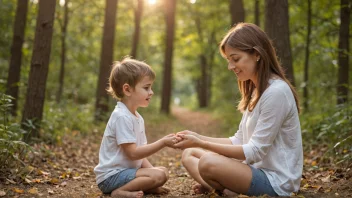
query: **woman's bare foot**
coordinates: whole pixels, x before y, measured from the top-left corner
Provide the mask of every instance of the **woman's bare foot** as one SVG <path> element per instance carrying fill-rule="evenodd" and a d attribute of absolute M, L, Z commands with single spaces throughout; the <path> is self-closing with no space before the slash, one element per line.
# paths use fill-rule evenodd
<path fill-rule="evenodd" d="M 200 184 L 195 184 L 192 188 L 196 195 L 197 194 L 203 194 L 209 192 L 210 190 Z"/>
<path fill-rule="evenodd" d="M 147 193 L 152 194 L 168 194 L 170 190 L 170 189 L 163 187 L 159 187 L 157 188 L 156 188 L 146 191 Z"/>
<path fill-rule="evenodd" d="M 230 197 L 234 196 L 237 196 L 238 194 L 234 192 L 227 189 L 224 189 L 223 192 L 224 196 L 232 196 Z"/>
<path fill-rule="evenodd" d="M 116 190 L 114 190 L 111 194 L 112 197 L 123 198 L 139 198 L 143 197 L 144 194 L 143 191 L 136 191 L 132 192 L 128 191 Z"/>

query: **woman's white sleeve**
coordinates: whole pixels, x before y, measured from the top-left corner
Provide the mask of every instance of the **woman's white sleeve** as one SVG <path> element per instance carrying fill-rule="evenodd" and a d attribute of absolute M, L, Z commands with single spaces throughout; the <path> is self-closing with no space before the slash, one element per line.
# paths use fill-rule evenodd
<path fill-rule="evenodd" d="M 229 137 L 229 138 L 233 145 L 242 145 L 243 143 L 243 136 L 242 125 L 243 125 L 242 123 L 244 119 L 243 119 L 245 115 L 245 112 L 242 116 L 242 117 L 241 121 L 239 125 L 239 129 L 237 131 L 234 135 L 234 136 Z"/>
<path fill-rule="evenodd" d="M 245 155 L 247 164 L 252 164 L 261 161 L 266 154 L 269 150 L 282 126 L 282 125 L 291 109 L 291 105 L 283 90 L 281 90 L 278 88 L 274 88 L 267 92 L 262 95 L 262 100 L 257 104 L 259 108 L 259 117 L 256 126 L 252 135 L 247 144 L 243 145 L 244 155 Z"/>

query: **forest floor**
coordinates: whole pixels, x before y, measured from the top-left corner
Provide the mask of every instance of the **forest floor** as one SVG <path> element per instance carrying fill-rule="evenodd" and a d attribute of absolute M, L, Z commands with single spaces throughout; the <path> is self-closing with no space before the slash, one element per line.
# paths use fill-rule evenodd
<path fill-rule="evenodd" d="M 73 131 L 63 139 L 61 144 L 53 146 L 42 144 L 35 146 L 42 153 L 39 160 L 33 161 L 29 167 L 24 171 L 30 172 L 23 182 L 17 182 L 9 178 L 0 181 L 0 197 L 99 197 L 110 197 L 107 195 L 103 195 L 97 187 L 93 170 L 98 162 L 98 156 L 99 148 L 102 136 L 102 131 L 95 131 L 87 135 L 83 136 L 77 131 Z M 352 197 L 352 172 L 351 167 L 337 167 L 333 165 L 317 168 L 315 159 L 322 153 L 321 148 L 317 148 L 305 153 L 305 161 L 303 177 L 300 191 L 290 197 L 312 197 L 316 198 L 341 197 Z M 189 110 L 178 108 L 173 108 L 172 114 L 175 119 L 163 124 L 146 123 L 146 127 L 148 142 L 153 142 L 167 134 L 175 132 L 181 128 L 196 131 L 202 134 L 217 137 L 222 136 L 219 132 L 221 121 L 215 119 L 205 112 L 194 112 Z M 147 159 L 155 166 L 164 166 L 168 168 L 171 176 L 165 186 L 171 190 L 169 194 L 161 196 L 151 195 L 145 197 L 214 197 L 221 196 L 214 193 L 206 195 L 195 195 L 191 189 L 194 181 L 187 173 L 181 162 L 181 157 L 182 151 L 169 148 L 165 148 Z M 237 197 L 248 197 L 243 195 L 236 196 Z"/>

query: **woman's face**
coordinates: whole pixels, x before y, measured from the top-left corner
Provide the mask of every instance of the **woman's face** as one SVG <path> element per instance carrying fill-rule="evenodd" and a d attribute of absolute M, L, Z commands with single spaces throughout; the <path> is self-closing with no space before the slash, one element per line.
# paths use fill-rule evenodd
<path fill-rule="evenodd" d="M 228 69 L 236 74 L 237 78 L 241 81 L 252 80 L 255 85 L 256 83 L 256 74 L 255 76 L 256 70 L 257 60 L 259 60 L 259 56 L 255 54 L 250 54 L 240 50 L 231 47 L 227 45 L 225 45 L 225 54 L 228 61 Z"/>

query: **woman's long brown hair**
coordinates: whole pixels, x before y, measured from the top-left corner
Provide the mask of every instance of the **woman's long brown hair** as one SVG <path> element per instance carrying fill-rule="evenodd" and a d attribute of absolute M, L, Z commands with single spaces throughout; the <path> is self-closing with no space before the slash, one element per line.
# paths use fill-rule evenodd
<path fill-rule="evenodd" d="M 225 52 L 225 45 L 243 51 L 250 54 L 256 54 L 260 56 L 256 69 L 256 73 L 258 85 L 256 88 L 254 84 L 251 80 L 241 81 L 238 80 L 238 84 L 241 95 L 241 99 L 237 109 L 243 112 L 248 108 L 249 111 L 252 111 L 258 102 L 265 90 L 268 86 L 270 78 L 272 74 L 276 74 L 278 76 L 288 84 L 294 96 L 298 112 L 300 112 L 299 102 L 298 95 L 294 88 L 290 82 L 286 77 L 282 67 L 278 60 L 275 50 L 269 38 L 264 31 L 257 26 L 253 24 L 247 23 L 239 23 L 228 32 L 221 42 L 219 49 L 223 57 L 226 57 Z M 254 99 L 252 99 L 253 92 L 257 87 Z"/>

